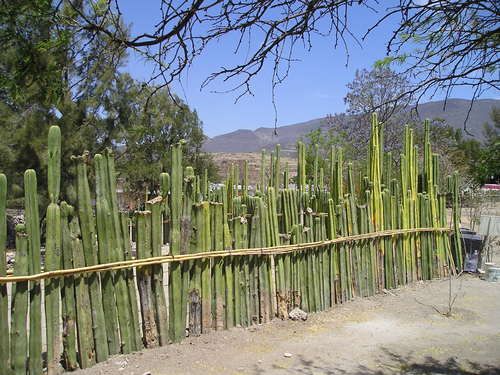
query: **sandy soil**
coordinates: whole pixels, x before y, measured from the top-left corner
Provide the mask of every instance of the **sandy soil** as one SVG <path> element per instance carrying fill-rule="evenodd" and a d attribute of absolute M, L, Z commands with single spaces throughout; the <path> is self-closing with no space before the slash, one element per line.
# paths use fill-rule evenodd
<path fill-rule="evenodd" d="M 356 300 L 325 312 L 310 315 L 306 322 L 279 321 L 247 329 L 238 328 L 187 339 L 181 343 L 128 355 L 117 356 L 88 370 L 76 372 L 78 375 L 105 374 L 234 374 L 382 374 L 388 373 L 421 374 L 500 374 L 500 283 L 488 283 L 474 276 L 463 275 L 452 282 L 452 295 L 458 295 L 450 318 L 442 315 L 448 308 L 449 280 L 419 283 L 370 298 Z"/>

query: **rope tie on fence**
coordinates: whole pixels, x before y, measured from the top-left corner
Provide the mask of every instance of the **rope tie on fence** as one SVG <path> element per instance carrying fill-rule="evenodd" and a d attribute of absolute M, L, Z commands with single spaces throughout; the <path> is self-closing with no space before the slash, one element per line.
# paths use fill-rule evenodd
<path fill-rule="evenodd" d="M 210 251 L 190 254 L 172 255 L 168 255 L 108 263 L 77 268 L 56 270 L 23 276 L 12 276 L 0 277 L 0 284 L 49 279 L 74 275 L 79 274 L 93 273 L 117 270 L 136 267 L 141 267 L 161 264 L 194 260 L 199 259 L 227 257 L 227 256 L 264 255 L 284 254 L 292 252 L 301 251 L 343 243 L 348 243 L 356 241 L 415 233 L 430 232 L 451 232 L 451 228 L 443 227 L 438 228 L 421 228 L 401 229 L 380 231 L 344 237 L 338 237 L 334 239 L 300 244 L 232 250 Z"/>

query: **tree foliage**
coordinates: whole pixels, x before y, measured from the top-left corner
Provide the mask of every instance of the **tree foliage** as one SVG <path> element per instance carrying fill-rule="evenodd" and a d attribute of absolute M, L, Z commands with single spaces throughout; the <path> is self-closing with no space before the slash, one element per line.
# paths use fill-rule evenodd
<path fill-rule="evenodd" d="M 1 0 L 0 15 L 0 40 L 3 48 L 0 52 L 0 150 L 0 170 L 8 176 L 11 188 L 9 198 L 22 198 L 22 173 L 27 168 L 32 168 L 39 172 L 40 195 L 43 203 L 46 172 L 46 138 L 49 126 L 56 124 L 61 127 L 63 141 L 62 156 L 62 178 L 69 182 L 74 179 L 75 173 L 71 156 L 88 150 L 92 153 L 102 152 L 108 147 L 114 149 L 117 157 L 117 169 L 130 190 L 154 185 L 160 171 L 168 167 L 169 146 L 182 139 L 186 140 L 187 161 L 200 171 L 206 167 L 214 174 L 213 164 L 210 158 L 201 154 L 201 146 L 204 139 L 201 122 L 195 112 L 165 88 L 149 85 L 144 86 L 119 70 L 126 57 L 124 50 L 111 48 L 108 37 L 87 32 L 74 33 L 71 24 L 80 10 L 87 6 L 87 2 L 73 3 L 44 0 Z M 113 27 L 104 16 L 107 2 L 94 2 L 92 19 L 103 21 L 103 27 Z M 63 198 L 71 199 L 71 191 L 64 191 Z M 126 32 L 126 28 L 120 27 L 121 32 Z"/>
<path fill-rule="evenodd" d="M 484 124 L 484 132 L 486 140 L 485 144 L 480 153 L 478 163 L 471 166 L 475 173 L 477 180 L 484 183 L 500 183 L 500 108 L 497 107 L 492 110 L 491 119 L 492 124 Z"/>
<path fill-rule="evenodd" d="M 419 126 L 415 110 L 415 102 L 412 95 L 407 93 L 411 84 L 408 77 L 397 72 L 387 67 L 376 67 L 370 70 L 357 70 L 353 81 L 347 84 L 348 91 L 344 100 L 347 106 L 347 117 L 332 118 L 332 125 L 348 134 L 348 141 L 360 152 L 364 154 L 369 141 L 371 116 L 376 113 L 379 121 L 383 124 L 385 133 L 384 144 L 385 151 L 399 150 L 403 136 L 404 125 L 411 124 L 415 127 Z"/>

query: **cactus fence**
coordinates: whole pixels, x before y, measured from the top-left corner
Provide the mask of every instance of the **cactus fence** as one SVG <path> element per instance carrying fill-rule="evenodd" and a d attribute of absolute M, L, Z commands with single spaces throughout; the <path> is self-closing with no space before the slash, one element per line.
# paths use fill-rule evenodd
<path fill-rule="evenodd" d="M 4 252 L 6 240 L 6 177 L 0 174 L 0 367 L 4 373 L 56 373 L 60 362 L 66 370 L 88 367 L 113 355 L 180 341 L 186 334 L 197 335 L 211 331 L 266 322 L 276 316 L 284 317 L 291 308 L 299 307 L 309 312 L 325 310 L 337 304 L 416 281 L 443 277 L 462 269 L 461 241 L 450 242 L 449 233 L 459 231 L 458 175 L 454 174 L 445 184 L 439 185 L 439 158 L 430 148 L 428 123 L 421 160 L 411 128 L 406 128 L 404 147 L 396 174 L 391 154 L 383 152 L 383 129 L 374 115 L 366 170 L 356 179 L 352 164 L 344 162 L 341 149 L 331 149 L 328 172 L 319 168 L 319 154 L 316 150 L 311 181 L 306 178 L 305 145 L 298 142 L 298 170 L 294 188 L 287 169 L 281 170 L 279 145 L 271 155 L 269 174 L 265 173 L 265 153 L 262 158 L 261 180 L 254 195 L 249 195 L 248 166 L 244 167 L 241 180 L 238 168 L 233 167 L 223 187 L 211 188 L 207 176 L 196 176 L 191 167 L 182 168 L 182 144 L 172 146 L 172 171 L 160 175 L 160 195 L 146 203 L 146 210 L 133 213 L 120 212 L 117 203 L 114 160 L 111 152 L 91 157 L 86 153 L 74 158 L 77 172 L 77 209 L 59 199 L 61 142 L 59 129 L 51 126 L 48 141 L 48 189 L 50 201 L 46 214 L 45 254 L 42 258 L 39 209 L 37 198 L 37 177 L 33 169 L 25 172 L 25 223 L 16 227 L 16 260 L 13 276 L 7 276 Z M 94 206 L 87 172 L 91 166 L 95 170 L 95 202 Z M 134 223 L 136 254 L 132 252 L 129 229 L 131 219 Z M 452 227 L 447 226 L 447 200 L 453 206 Z M 43 341 L 48 354 L 42 361 Z M 166 242 L 169 246 L 169 254 L 162 254 Z M 7 284 L 11 284 L 11 298 L 8 293 Z M 168 288 L 164 287 L 164 278 L 168 278 Z M 439 186 L 447 186 L 447 191 L 440 191 Z M 164 263 L 169 265 L 164 275 Z M 42 295 L 45 308 L 42 315 Z"/>

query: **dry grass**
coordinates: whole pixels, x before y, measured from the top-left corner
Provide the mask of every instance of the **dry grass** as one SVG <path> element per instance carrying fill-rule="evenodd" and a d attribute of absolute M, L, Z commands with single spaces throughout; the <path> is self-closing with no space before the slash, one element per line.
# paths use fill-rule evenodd
<path fill-rule="evenodd" d="M 247 160 L 249 167 L 249 181 L 254 183 L 260 180 L 260 175 L 261 153 L 212 153 L 215 162 L 218 167 L 221 178 L 225 178 L 232 165 L 238 166 L 240 171 L 240 179 L 243 178 L 244 161 Z M 294 176 L 296 174 L 297 166 L 297 162 L 296 158 L 282 155 L 281 158 L 281 167 L 283 171 L 287 162 L 289 166 L 290 176 Z M 266 153 L 266 175 L 268 175 L 270 167 L 270 153 Z"/>

